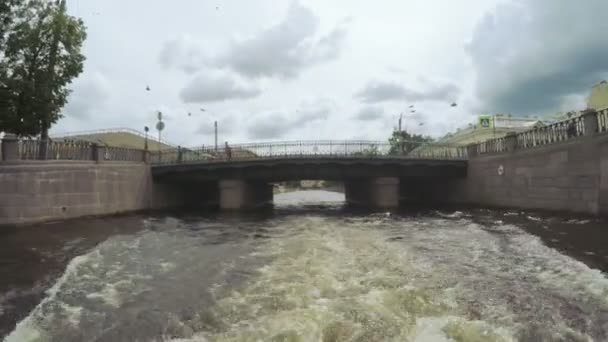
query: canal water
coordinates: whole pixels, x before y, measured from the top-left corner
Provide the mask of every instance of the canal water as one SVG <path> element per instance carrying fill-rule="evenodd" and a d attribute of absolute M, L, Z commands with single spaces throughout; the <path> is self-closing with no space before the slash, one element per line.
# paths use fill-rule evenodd
<path fill-rule="evenodd" d="M 0 340 L 11 341 L 456 341 L 608 341 L 608 276 L 608 225 L 600 220 L 512 211 L 433 209 L 387 212 L 358 212 L 342 207 L 343 194 L 320 191 L 277 194 L 275 209 L 246 215 L 210 213 L 179 213 L 80 220 L 0 231 Z"/>

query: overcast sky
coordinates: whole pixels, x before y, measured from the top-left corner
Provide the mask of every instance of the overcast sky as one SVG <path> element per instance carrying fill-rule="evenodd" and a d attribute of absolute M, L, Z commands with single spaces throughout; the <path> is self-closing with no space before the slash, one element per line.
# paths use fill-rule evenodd
<path fill-rule="evenodd" d="M 397 122 L 400 112 L 406 113 L 405 127 L 410 131 L 437 136 L 473 121 L 479 113 L 547 114 L 582 107 L 592 85 L 608 77 L 608 49 L 603 32 L 608 32 L 608 0 L 567 1 L 545 0 L 381 0 L 377 1 L 351 0 L 68 0 L 69 13 L 83 18 L 88 28 L 85 71 L 72 86 L 73 92 L 63 120 L 52 129 L 55 134 L 95 129 L 124 127 L 142 130 L 145 125 L 155 127 L 157 110 L 163 111 L 166 123 L 162 136 L 175 144 L 198 145 L 213 143 L 213 121 L 219 121 L 221 141 L 237 142 L 308 139 L 386 139 Z"/>

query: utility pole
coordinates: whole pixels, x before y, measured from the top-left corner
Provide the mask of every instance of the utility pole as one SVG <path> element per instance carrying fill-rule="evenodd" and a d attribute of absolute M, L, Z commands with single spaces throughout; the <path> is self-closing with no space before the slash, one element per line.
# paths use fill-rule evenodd
<path fill-rule="evenodd" d="M 50 103 L 53 95 L 52 92 L 52 85 L 54 81 L 54 73 L 57 60 L 59 44 L 62 27 L 60 25 L 62 21 L 61 18 L 65 15 L 66 9 L 66 0 L 57 0 L 57 3 L 59 11 L 55 16 L 53 20 L 53 36 L 49 56 L 49 63 L 47 71 L 46 81 L 47 85 L 46 90 L 48 91 L 45 98 L 43 100 L 43 110 L 46 112 L 41 121 L 41 142 L 39 152 L 39 159 L 46 159 L 47 157 L 51 111 Z"/>
<path fill-rule="evenodd" d="M 215 144 L 215 151 L 217 154 L 218 150 L 218 122 L 216 121 L 214 122 L 214 126 Z"/>
<path fill-rule="evenodd" d="M 404 152 L 403 140 L 402 125 L 403 113 L 400 114 L 399 123 L 399 131 L 398 135 L 400 148 L 401 150 L 401 154 L 405 153 Z"/>

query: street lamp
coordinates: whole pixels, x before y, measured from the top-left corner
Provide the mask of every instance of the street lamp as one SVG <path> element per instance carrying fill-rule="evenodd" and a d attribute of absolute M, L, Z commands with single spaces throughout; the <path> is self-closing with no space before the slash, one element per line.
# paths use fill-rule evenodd
<path fill-rule="evenodd" d="M 145 135 L 145 139 L 144 150 L 147 151 L 148 151 L 148 136 L 149 128 L 150 127 L 146 126 L 144 128 Z"/>
<path fill-rule="evenodd" d="M 163 117 L 163 115 L 161 111 L 158 111 L 157 115 L 158 121 L 156 125 L 156 128 L 158 132 L 158 149 L 160 153 L 161 145 L 161 133 L 163 129 L 164 131 L 165 125 L 164 121 L 162 121 Z"/>

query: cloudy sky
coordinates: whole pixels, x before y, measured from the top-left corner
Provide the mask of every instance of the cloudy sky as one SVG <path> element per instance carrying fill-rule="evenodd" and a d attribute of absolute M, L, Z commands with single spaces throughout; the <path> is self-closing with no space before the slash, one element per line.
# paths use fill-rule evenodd
<path fill-rule="evenodd" d="M 166 123 L 163 137 L 176 144 L 189 145 L 211 144 L 213 140 L 213 121 L 219 121 L 220 140 L 234 142 L 309 139 L 386 139 L 397 122 L 400 113 L 405 113 L 404 125 L 408 130 L 438 136 L 473 121 L 478 113 L 509 113 L 525 115 L 542 115 L 582 107 L 592 85 L 608 77 L 608 49 L 603 32 L 608 32 L 608 0 L 565 1 L 545 0 L 381 0 L 377 1 L 341 0 L 68 0 L 69 13 L 83 18 L 88 28 L 85 71 L 72 86 L 73 92 L 63 120 L 52 130 L 56 134 L 96 129 L 125 127 L 142 130 L 145 125 L 155 127 L 157 111 L 163 111 Z"/>

